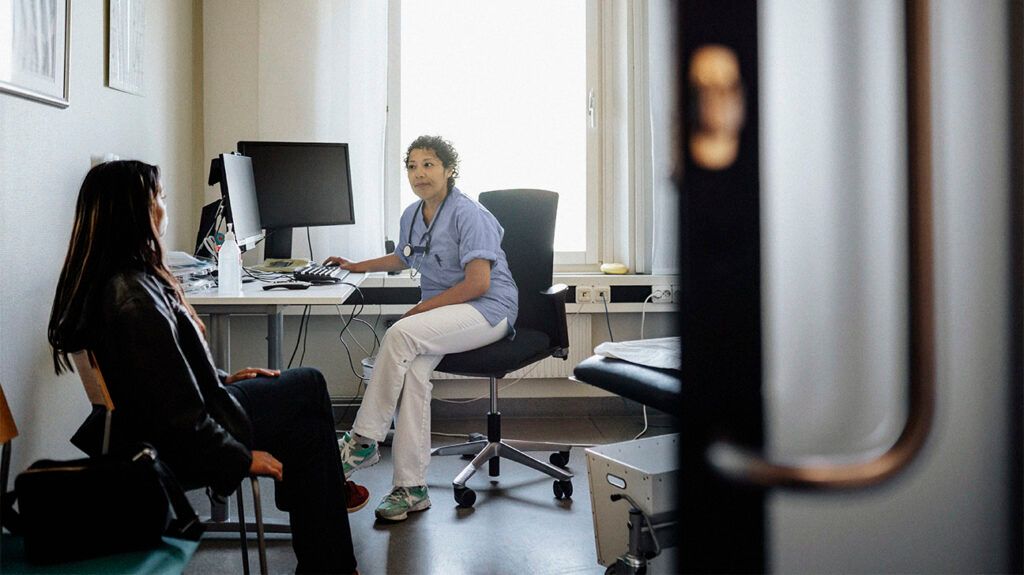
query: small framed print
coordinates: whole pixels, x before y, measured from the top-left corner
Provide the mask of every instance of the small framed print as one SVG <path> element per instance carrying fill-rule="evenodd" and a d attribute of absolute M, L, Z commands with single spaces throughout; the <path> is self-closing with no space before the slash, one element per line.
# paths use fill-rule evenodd
<path fill-rule="evenodd" d="M 109 0 L 109 22 L 108 71 L 107 84 L 110 88 L 137 95 L 143 95 L 144 83 L 145 0 Z"/>
<path fill-rule="evenodd" d="M 68 96 L 71 35 L 71 0 L 0 0 L 0 98 L 6 93 L 65 109 L 69 104 Z"/>

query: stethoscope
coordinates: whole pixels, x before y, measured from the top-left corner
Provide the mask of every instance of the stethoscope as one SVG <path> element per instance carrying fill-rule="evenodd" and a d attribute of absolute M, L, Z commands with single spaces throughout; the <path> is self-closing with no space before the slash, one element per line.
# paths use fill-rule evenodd
<path fill-rule="evenodd" d="M 429 255 L 432 236 L 432 230 L 439 218 L 448 198 L 452 195 L 450 190 L 443 200 L 427 229 L 421 237 L 421 242 L 425 245 L 413 246 L 412 241 L 413 228 L 422 211 L 425 201 L 421 200 L 414 214 L 407 236 L 407 242 L 403 249 L 403 254 L 408 258 L 413 256 L 413 254 L 420 254 L 420 261 L 423 256 Z M 415 269 L 416 266 L 411 266 Z"/>

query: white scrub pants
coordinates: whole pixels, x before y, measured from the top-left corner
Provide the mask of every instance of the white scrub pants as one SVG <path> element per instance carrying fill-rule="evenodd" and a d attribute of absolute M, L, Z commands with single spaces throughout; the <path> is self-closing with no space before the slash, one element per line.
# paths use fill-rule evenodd
<path fill-rule="evenodd" d="M 400 406 L 393 443 L 394 465 L 394 487 L 426 486 L 426 470 L 430 461 L 431 433 L 430 405 L 432 386 L 430 375 L 445 355 L 479 348 L 499 340 L 508 334 L 507 319 L 492 327 L 479 311 L 468 304 L 457 304 L 438 308 L 401 319 L 387 331 L 375 361 L 372 375 L 353 426 L 355 433 L 379 442 L 385 439 L 400 397 Z"/>

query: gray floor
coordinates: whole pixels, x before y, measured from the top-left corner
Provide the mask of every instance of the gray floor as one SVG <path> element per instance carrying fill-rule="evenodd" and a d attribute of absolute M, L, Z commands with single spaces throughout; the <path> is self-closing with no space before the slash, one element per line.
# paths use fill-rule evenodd
<path fill-rule="evenodd" d="M 500 477 L 491 479 L 484 468 L 467 483 L 478 494 L 474 508 L 458 509 L 452 497 L 451 480 L 467 463 L 457 456 L 434 458 L 427 474 L 433 508 L 413 515 L 404 523 L 384 524 L 375 521 L 373 509 L 391 487 L 390 449 L 382 448 L 383 462 L 371 468 L 357 472 L 352 479 L 370 489 L 370 501 L 364 509 L 349 515 L 360 573 L 367 575 L 380 573 L 453 574 L 458 573 L 479 574 L 521 573 L 544 574 L 579 573 L 600 574 L 605 572 L 596 559 L 584 450 L 573 448 L 569 468 L 575 474 L 573 499 L 561 501 L 554 499 L 551 479 L 535 471 L 503 460 Z M 589 444 L 611 443 L 631 439 L 643 426 L 640 417 L 510 418 L 503 418 L 503 435 L 510 438 Z M 185 573 L 240 573 L 242 568 L 237 536 L 220 535 L 205 538 Z M 295 558 L 287 539 L 269 540 L 268 564 L 270 573 L 294 573 Z M 482 417 L 471 420 L 434 421 L 434 431 L 453 433 L 482 432 Z M 264 514 L 267 521 L 286 522 L 286 516 L 272 505 L 272 486 L 268 483 L 263 486 Z M 208 510 L 204 496 L 195 494 L 196 509 Z M 250 550 L 253 573 L 258 569 L 254 540 Z M 458 442 L 455 438 L 434 437 L 434 445 Z M 668 433 L 670 428 L 651 426 L 649 434 Z M 544 461 L 548 454 L 534 454 Z"/>

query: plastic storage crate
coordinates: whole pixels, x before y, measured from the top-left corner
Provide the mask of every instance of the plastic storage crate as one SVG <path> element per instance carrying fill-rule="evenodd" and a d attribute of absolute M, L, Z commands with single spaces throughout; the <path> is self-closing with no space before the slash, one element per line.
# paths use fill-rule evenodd
<path fill-rule="evenodd" d="M 628 550 L 627 524 L 630 505 L 625 499 L 615 502 L 610 500 L 612 494 L 627 494 L 647 516 L 655 517 L 673 513 L 677 508 L 676 490 L 678 467 L 678 434 L 669 434 L 585 449 L 598 563 L 609 566 Z M 666 564 L 670 558 L 664 553 L 650 563 L 652 568 L 657 564 Z"/>

